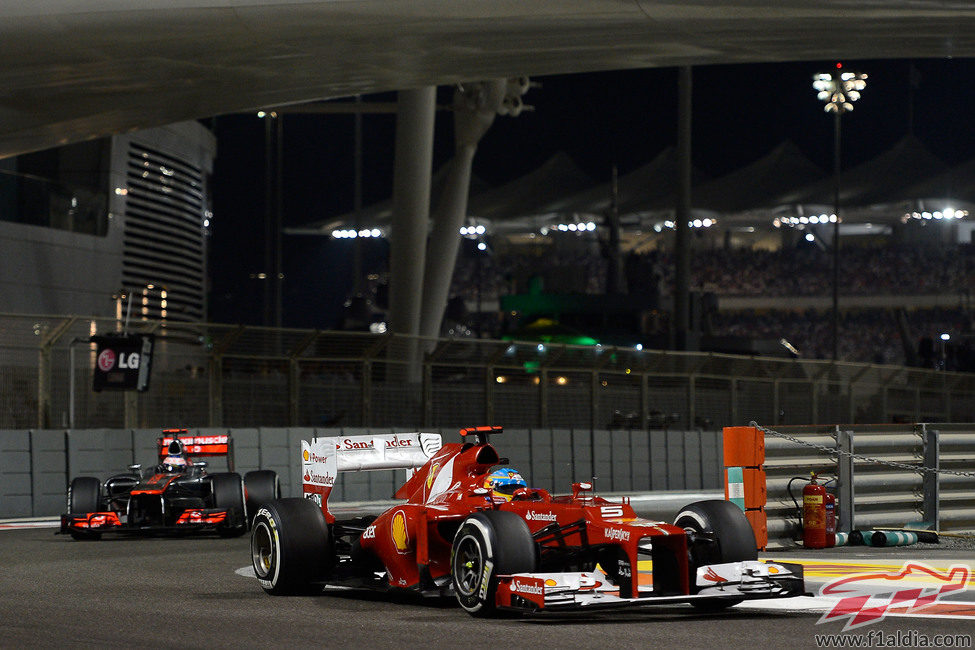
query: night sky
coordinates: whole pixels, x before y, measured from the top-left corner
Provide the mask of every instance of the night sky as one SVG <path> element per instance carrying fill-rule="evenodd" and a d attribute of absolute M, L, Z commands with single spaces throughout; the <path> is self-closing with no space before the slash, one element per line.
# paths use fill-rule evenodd
<path fill-rule="evenodd" d="M 478 148 L 473 174 L 492 185 L 507 182 L 537 167 L 560 149 L 566 151 L 579 167 L 598 180 L 607 180 L 615 163 L 622 174 L 648 161 L 676 141 L 677 73 L 673 68 L 536 78 L 543 86 L 530 90 L 524 101 L 536 108 L 517 117 L 498 117 Z M 832 168 L 833 125 L 810 85 L 813 73 L 833 68 L 834 60 L 825 62 L 701 67 L 694 68 L 693 165 L 714 178 L 760 158 L 785 139 L 791 140 L 824 171 Z M 952 165 L 975 157 L 975 60 L 844 61 L 845 66 L 869 74 L 867 86 L 854 111 L 843 118 L 843 166 L 862 164 L 912 131 L 937 157 Z M 219 142 L 212 187 L 214 214 L 210 260 L 211 292 L 210 321 L 261 324 L 264 316 L 260 281 L 249 278 L 264 269 L 265 126 L 256 115 L 228 115 L 212 121 Z M 294 226 L 343 214 L 353 209 L 354 148 L 352 115 L 288 115 L 283 118 L 283 225 Z M 330 328 L 336 325 L 341 304 L 351 288 L 351 243 L 325 237 L 284 236 L 285 283 L 284 326 Z M 391 195 L 395 114 L 364 116 L 363 205 L 386 199 Z M 435 168 L 450 158 L 453 146 L 450 113 L 438 112 L 434 161 Z M 380 268 L 387 252 L 384 241 L 366 245 L 366 268 Z M 439 104 L 450 103 L 452 88 L 440 88 Z M 395 100 L 393 93 L 363 98 L 368 101 Z"/>

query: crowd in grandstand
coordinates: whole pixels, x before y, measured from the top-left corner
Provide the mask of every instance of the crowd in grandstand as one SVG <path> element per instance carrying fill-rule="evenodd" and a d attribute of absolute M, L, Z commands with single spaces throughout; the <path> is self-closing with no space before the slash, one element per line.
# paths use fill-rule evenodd
<path fill-rule="evenodd" d="M 841 296 L 898 295 L 947 295 L 952 308 L 927 309 L 907 307 L 902 310 L 857 307 L 841 311 L 838 350 L 840 360 L 947 368 L 957 365 L 956 353 L 962 336 L 973 333 L 971 303 L 975 282 L 975 251 L 972 246 L 937 247 L 917 246 L 892 246 L 873 248 L 849 246 L 842 250 L 840 292 Z M 596 244 L 565 251 L 554 246 L 506 255 L 476 254 L 461 257 L 454 275 L 453 295 L 488 304 L 502 295 L 529 292 L 534 285 L 548 292 L 600 293 L 606 291 L 609 265 Z M 832 255 L 813 246 L 787 250 L 711 249 L 692 252 L 690 288 L 719 296 L 794 297 L 832 296 Z M 768 339 L 786 339 L 805 358 L 832 358 L 832 310 L 797 307 L 789 309 L 714 311 L 701 325 L 712 334 Z M 674 261 L 669 251 L 657 250 L 627 256 L 623 263 L 626 288 L 631 294 L 660 297 L 662 306 L 668 304 L 674 281 Z M 941 333 L 955 337 L 944 343 Z"/>
<path fill-rule="evenodd" d="M 691 261 L 691 288 L 723 295 L 776 296 L 801 296 L 826 295 L 832 285 L 832 258 L 829 252 L 811 246 L 787 250 L 715 249 L 693 251 Z M 975 253 L 969 245 L 946 248 L 891 246 L 882 248 L 846 247 L 840 259 L 841 294 L 850 295 L 959 293 L 975 287 Z M 597 250 L 560 251 L 554 247 L 543 252 L 506 254 L 502 256 L 482 254 L 461 258 L 455 272 L 453 290 L 456 295 L 471 295 L 480 290 L 483 299 L 494 299 L 500 294 L 523 292 L 529 278 L 539 276 L 545 278 L 545 291 L 571 291 L 581 293 L 600 293 L 606 289 L 607 263 Z M 673 286 L 675 265 L 670 250 L 654 250 L 644 253 L 627 255 L 623 264 L 630 291 L 646 291 L 647 285 L 660 286 L 665 294 Z"/>
<path fill-rule="evenodd" d="M 693 286 L 724 295 L 803 296 L 823 294 L 832 286 L 832 254 L 812 245 L 785 250 L 718 249 L 694 252 L 691 264 Z M 929 247 L 891 246 L 880 248 L 848 247 L 843 249 L 840 256 L 841 294 L 849 295 L 953 293 L 971 288 L 975 272 L 975 257 L 967 247 L 937 248 Z M 673 262 L 669 253 L 655 252 L 648 254 L 653 264 L 665 273 L 664 282 L 669 285 L 672 281 Z"/>

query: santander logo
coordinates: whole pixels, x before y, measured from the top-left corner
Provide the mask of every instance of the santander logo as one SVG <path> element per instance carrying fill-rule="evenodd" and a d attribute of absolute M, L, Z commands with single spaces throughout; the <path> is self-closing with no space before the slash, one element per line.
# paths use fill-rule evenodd
<path fill-rule="evenodd" d="M 517 579 L 513 581 L 512 586 L 513 591 L 520 593 L 532 595 L 537 595 L 541 596 L 544 595 L 544 586 L 540 583 L 529 583 L 519 582 Z"/>
<path fill-rule="evenodd" d="M 335 477 L 327 473 L 324 475 L 317 474 L 309 471 L 303 476 L 304 482 L 317 485 L 329 486 L 333 486 L 334 484 Z"/>
<path fill-rule="evenodd" d="M 336 449 L 349 451 L 356 450 L 370 450 L 375 448 L 373 440 L 355 440 L 346 438 L 336 445 Z M 413 446 L 413 441 L 408 438 L 401 438 L 394 435 L 393 438 L 384 441 L 384 447 L 387 449 L 393 449 Z"/>

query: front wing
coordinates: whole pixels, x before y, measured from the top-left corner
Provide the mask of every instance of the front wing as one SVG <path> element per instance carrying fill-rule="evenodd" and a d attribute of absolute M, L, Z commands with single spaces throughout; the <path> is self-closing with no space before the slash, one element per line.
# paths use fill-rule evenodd
<path fill-rule="evenodd" d="M 529 573 L 500 576 L 496 596 L 496 607 L 527 612 L 614 608 L 630 606 L 683 603 L 699 601 L 733 600 L 792 597 L 805 594 L 803 568 L 798 564 L 745 561 L 698 567 L 696 575 L 696 594 L 654 594 L 651 585 L 640 585 L 639 596 L 632 598 L 621 597 L 619 589 L 610 582 L 602 572 Z"/>
<path fill-rule="evenodd" d="M 72 533 L 70 532 L 89 534 L 114 533 L 169 532 L 211 530 L 224 525 L 228 520 L 231 511 L 226 508 L 190 508 L 183 511 L 172 525 L 166 525 L 161 522 L 135 525 L 131 525 L 121 520 L 117 512 L 68 513 L 61 516 L 60 533 Z"/>

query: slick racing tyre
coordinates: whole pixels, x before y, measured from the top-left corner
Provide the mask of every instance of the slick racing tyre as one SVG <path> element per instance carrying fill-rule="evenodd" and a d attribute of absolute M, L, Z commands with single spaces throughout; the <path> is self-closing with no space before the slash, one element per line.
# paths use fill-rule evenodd
<path fill-rule="evenodd" d="M 251 536 L 251 551 L 253 568 L 262 588 L 268 593 L 274 595 L 307 595 L 320 591 L 320 583 L 335 564 L 335 554 L 331 541 L 328 527 L 321 509 L 314 501 L 302 498 L 287 498 L 268 502 L 260 507 L 253 520 Z"/>
<path fill-rule="evenodd" d="M 248 524 L 243 481 L 238 473 L 217 473 L 211 475 L 211 485 L 214 507 L 229 509 L 226 521 L 217 528 L 218 534 L 223 537 L 237 537 L 248 531 Z"/>
<path fill-rule="evenodd" d="M 70 484 L 67 496 L 67 512 L 73 514 L 84 514 L 100 511 L 100 481 L 94 477 L 76 477 Z M 69 533 L 75 540 L 100 540 L 101 534 L 96 532 L 91 533 L 73 530 Z"/>
<path fill-rule="evenodd" d="M 254 516 L 260 507 L 266 503 L 281 497 L 279 477 L 274 470 L 258 470 L 247 472 L 244 476 L 247 512 L 250 516 Z"/>
<path fill-rule="evenodd" d="M 536 569 L 537 558 L 535 542 L 524 520 L 515 513 L 503 511 L 487 511 L 472 514 L 464 520 L 454 537 L 451 556 L 452 585 L 459 604 L 469 613 L 476 616 L 488 616 L 496 613 L 495 595 L 498 583 L 498 575 L 531 572 Z"/>
<path fill-rule="evenodd" d="M 698 533 L 703 534 L 696 541 L 689 545 L 691 585 L 695 584 L 697 566 L 752 560 L 757 560 L 757 546 L 754 533 L 743 511 L 731 502 L 720 500 L 709 500 L 692 503 L 682 508 L 675 519 L 675 525 L 684 529 L 691 535 Z M 738 597 L 718 600 L 696 601 L 692 604 L 700 610 L 714 611 L 727 608 L 742 601 Z"/>

